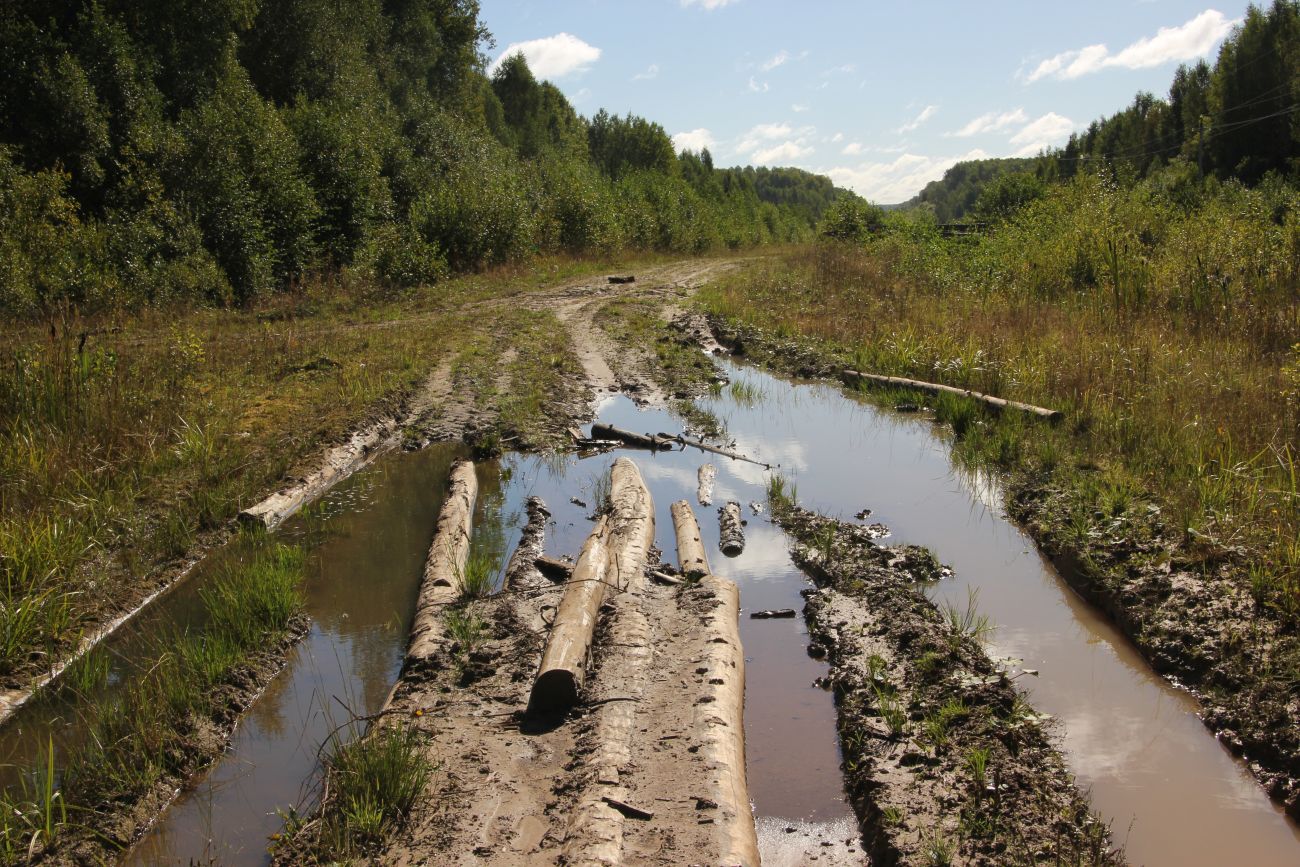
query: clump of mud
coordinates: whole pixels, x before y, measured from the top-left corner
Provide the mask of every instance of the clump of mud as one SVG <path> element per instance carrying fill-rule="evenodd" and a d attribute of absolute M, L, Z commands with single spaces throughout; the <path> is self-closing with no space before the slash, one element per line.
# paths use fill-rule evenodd
<path fill-rule="evenodd" d="M 773 511 L 777 520 L 795 540 L 793 558 L 817 584 L 805 593 L 812 654 L 828 659 L 849 794 L 874 863 L 957 863 L 987 865 L 1054 863 L 1109 865 L 1125 863 L 1122 855 L 1112 847 L 1108 827 L 1092 813 L 1044 729 L 1045 717 L 1035 713 L 1011 683 L 1017 673 L 990 660 L 979 640 L 989 625 L 972 606 L 941 611 L 920 592 L 917 585 L 950 574 L 928 551 L 914 546 L 883 547 L 875 543 L 871 529 L 836 521 L 788 504 Z"/>

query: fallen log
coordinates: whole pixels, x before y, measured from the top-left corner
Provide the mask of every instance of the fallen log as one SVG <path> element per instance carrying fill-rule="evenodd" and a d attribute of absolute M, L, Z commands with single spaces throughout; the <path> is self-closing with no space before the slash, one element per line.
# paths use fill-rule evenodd
<path fill-rule="evenodd" d="M 709 567 L 697 522 L 687 500 L 682 500 L 672 504 L 670 510 L 673 520 L 676 539 L 680 574 L 689 579 L 695 579 L 709 574 Z"/>
<path fill-rule="evenodd" d="M 545 503 L 540 497 L 530 496 L 526 503 L 528 522 L 507 566 L 504 585 L 511 590 L 518 591 L 529 590 L 549 586 L 544 577 L 542 568 L 538 562 L 542 557 L 546 522 L 550 515 Z"/>
<path fill-rule="evenodd" d="M 624 430 L 608 424 L 598 423 L 592 425 L 591 434 L 591 440 L 615 440 L 620 441 L 627 445 L 657 451 L 668 450 L 673 448 L 674 441 L 670 438 L 666 439 L 647 434 L 640 434 Z"/>
<path fill-rule="evenodd" d="M 388 445 L 392 445 L 397 426 L 395 421 L 388 420 L 353 434 L 348 441 L 329 450 L 324 456 L 320 466 L 297 483 L 270 495 L 260 502 L 238 513 L 238 521 L 274 529 L 303 506 L 321 496 L 333 486 L 366 465 Z"/>
<path fill-rule="evenodd" d="M 704 451 L 733 459 L 751 463 L 772 470 L 772 465 L 759 461 L 733 451 L 710 445 L 701 441 L 688 438 L 680 434 L 669 434 L 661 432 L 658 435 L 659 439 L 682 444 L 686 446 L 690 446 Z"/>
<path fill-rule="evenodd" d="M 555 580 L 568 580 L 574 568 L 574 563 L 567 561 L 539 554 L 534 560 L 534 564 L 543 574 L 550 575 Z"/>
<path fill-rule="evenodd" d="M 850 369 L 845 369 L 842 376 L 848 381 L 865 381 L 882 385 L 913 389 L 934 394 L 945 393 L 971 398 L 998 410 L 1009 408 L 1014 409 L 1054 422 L 1060 421 L 1063 417 L 1062 412 L 1021 402 L 996 397 L 968 389 L 898 377 L 866 373 Z"/>
<path fill-rule="evenodd" d="M 697 500 L 701 506 L 711 506 L 714 486 L 717 472 L 713 464 L 705 463 L 697 470 Z"/>
<path fill-rule="evenodd" d="M 462 590 L 461 582 L 469 552 L 472 516 L 477 495 L 477 483 L 473 462 L 459 460 L 451 469 L 449 490 L 439 516 L 436 533 L 428 555 L 412 627 L 407 657 L 408 664 L 425 660 L 432 656 L 442 643 L 443 631 L 441 623 L 442 608 L 460 597 Z"/>
<path fill-rule="evenodd" d="M 719 509 L 719 540 L 720 548 L 726 556 L 736 556 L 743 552 L 745 542 L 743 526 L 744 522 L 741 516 L 740 503 L 731 500 Z"/>
<path fill-rule="evenodd" d="M 794 618 L 796 615 L 795 609 L 770 609 L 751 612 L 750 619 L 781 619 Z"/>
<path fill-rule="evenodd" d="M 584 546 L 563 593 L 529 698 L 529 711 L 543 713 L 567 710 L 576 703 L 585 680 L 586 665 L 600 608 L 610 589 L 627 590 L 643 583 L 646 559 L 654 537 L 653 502 L 635 463 L 620 457 L 611 468 L 611 513 L 602 517 Z"/>
<path fill-rule="evenodd" d="M 687 501 L 682 500 L 672 505 L 679 560 L 684 563 L 698 561 L 705 572 L 698 582 L 683 592 L 700 598 L 705 612 L 697 670 L 702 693 L 695 702 L 692 740 L 697 741 L 698 752 L 708 770 L 709 801 L 717 805 L 714 833 L 718 851 L 716 863 L 759 867 L 757 835 L 747 788 L 744 742 L 744 656 L 739 634 L 739 592 L 735 583 L 709 574 L 699 527 Z"/>
<path fill-rule="evenodd" d="M 636 281 L 635 275 L 627 274 L 629 275 L 611 275 L 607 277 L 608 284 L 628 284 Z"/>

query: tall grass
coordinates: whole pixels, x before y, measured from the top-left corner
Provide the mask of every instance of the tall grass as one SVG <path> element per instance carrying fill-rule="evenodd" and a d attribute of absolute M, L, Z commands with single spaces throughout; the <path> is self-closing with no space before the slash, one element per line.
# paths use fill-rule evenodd
<path fill-rule="evenodd" d="M 1028 424 L 1011 413 L 997 418 L 954 398 L 936 401 L 937 412 L 959 433 L 958 456 L 976 465 L 1040 469 L 1080 496 L 1086 514 L 1110 510 L 1109 491 L 1139 492 L 1174 530 L 1256 550 L 1268 580 L 1260 584 L 1260 602 L 1300 615 L 1300 496 L 1295 465 L 1300 454 L 1300 193 L 1286 187 L 1205 186 L 1188 203 L 1162 191 L 1159 177 L 1134 189 L 1089 176 L 1059 188 L 983 238 L 943 239 L 922 223 L 902 223 L 856 247 L 827 243 L 788 254 L 702 291 L 711 312 L 772 330 L 814 338 L 854 367 L 954 385 L 1061 409 L 1068 420 L 1058 428 Z"/>

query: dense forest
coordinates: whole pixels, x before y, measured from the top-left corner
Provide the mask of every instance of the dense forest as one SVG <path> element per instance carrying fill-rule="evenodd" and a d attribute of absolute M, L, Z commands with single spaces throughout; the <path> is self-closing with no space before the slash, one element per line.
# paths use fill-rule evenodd
<path fill-rule="evenodd" d="M 905 205 L 910 209 L 931 210 L 939 223 L 969 218 L 980 219 L 1006 212 L 1006 202 L 1034 199 L 1044 187 L 1023 177 L 1028 174 L 1044 182 L 1066 180 L 1100 169 L 1127 185 L 1160 175 L 1177 184 L 1180 177 L 1201 176 L 1256 185 L 1270 178 L 1295 182 L 1300 176 L 1300 4 L 1293 0 L 1276 0 L 1266 9 L 1251 5 L 1238 28 L 1222 45 L 1213 66 L 1203 61 L 1177 69 L 1166 99 L 1140 92 L 1128 107 L 1072 135 L 1065 146 L 1028 159 L 982 160 L 959 163 Z M 979 200 L 987 187 L 991 187 L 981 214 Z"/>
<path fill-rule="evenodd" d="M 402 286 L 545 252 L 604 253 L 620 249 L 694 252 L 803 237 L 838 193 L 824 178 L 782 170 L 717 170 L 708 152 L 676 154 L 662 126 L 633 115 L 580 117 L 557 87 L 535 79 L 521 55 L 509 58 L 489 75 L 483 48 L 491 43 L 474 0 L 12 0 L 0 22 L 0 310 L 33 316 L 68 305 L 91 309 L 182 299 L 238 304 L 288 286 L 313 272 L 334 271 Z"/>

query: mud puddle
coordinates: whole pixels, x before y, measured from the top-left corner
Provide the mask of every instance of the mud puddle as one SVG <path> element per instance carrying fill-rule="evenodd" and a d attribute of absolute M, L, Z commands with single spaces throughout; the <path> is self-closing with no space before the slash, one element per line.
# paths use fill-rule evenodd
<path fill-rule="evenodd" d="M 1197 717 L 1192 699 L 1153 674 L 1119 632 L 1070 590 L 1025 534 L 1000 514 L 997 491 L 986 481 L 954 468 L 945 442 L 929 420 L 878 410 L 849 398 L 836 386 L 795 384 L 746 368 L 731 368 L 732 389 L 748 399 L 703 402 L 723 420 L 742 451 L 782 465 L 802 505 L 846 519 L 870 508 L 866 522 L 881 522 L 894 532 L 887 542 L 925 545 L 957 575 L 934 586 L 932 597 L 965 608 L 970 588 L 978 590 L 978 609 L 999 626 L 988 647 L 992 656 L 1017 657 L 1041 675 L 1020 680 L 1037 709 L 1058 718 L 1061 747 L 1082 788 L 1091 792 L 1094 809 L 1113 823 L 1114 837 L 1135 865 L 1288 865 L 1300 862 L 1300 834 L 1240 764 L 1221 747 Z M 764 707 L 752 701 L 746 708 L 746 727 L 763 725 Z M 754 477 L 753 468 L 722 461 L 719 473 Z M 762 765 L 750 758 L 752 788 L 763 776 Z M 742 605 L 754 604 L 742 583 Z"/>

